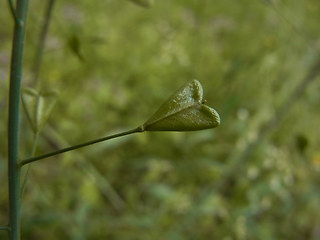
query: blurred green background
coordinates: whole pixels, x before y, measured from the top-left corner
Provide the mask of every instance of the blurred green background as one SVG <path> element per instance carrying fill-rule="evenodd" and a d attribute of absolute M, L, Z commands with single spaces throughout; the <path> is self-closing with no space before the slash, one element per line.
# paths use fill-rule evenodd
<path fill-rule="evenodd" d="M 320 0 L 250 0 L 236 1 L 214 0 L 156 0 L 152 8 L 145 9 L 127 1 L 57 0 L 45 47 L 40 75 L 41 89 L 54 89 L 61 93 L 48 123 L 41 134 L 37 148 L 37 155 L 60 148 L 136 127 L 146 121 L 166 98 L 188 80 L 197 79 L 203 84 L 206 101 L 220 113 L 222 125 L 216 129 L 194 132 L 157 132 L 137 134 L 102 143 L 32 164 L 22 206 L 22 239 L 71 239 L 158 240 L 213 239 L 231 240 L 254 239 L 272 240 L 279 239 L 320 239 L 320 107 L 320 77 L 309 84 L 301 96 L 292 93 L 304 80 L 318 60 L 320 45 Z M 7 224 L 8 206 L 7 189 L 7 136 L 8 87 L 13 21 L 6 1 L 0 1 L 0 135 L 0 225 Z M 47 1 L 31 0 L 29 10 L 24 62 L 23 87 L 37 87 L 33 74 L 34 61 L 45 8 Z M 21 118 L 20 157 L 24 158 L 30 155 L 33 134 L 23 113 Z M 6 232 L 0 232 L 0 239 L 6 239 Z M 284 114 L 276 114 L 280 108 Z"/>

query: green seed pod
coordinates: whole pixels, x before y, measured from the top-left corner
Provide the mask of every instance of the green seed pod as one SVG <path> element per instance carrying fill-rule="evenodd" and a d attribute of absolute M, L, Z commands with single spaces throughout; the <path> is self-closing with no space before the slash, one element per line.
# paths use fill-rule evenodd
<path fill-rule="evenodd" d="M 154 0 L 128 0 L 140 6 L 147 8 L 151 7 L 154 3 Z"/>
<path fill-rule="evenodd" d="M 189 82 L 188 82 L 173 94 L 151 117 L 151 118 L 142 125 L 142 129 L 146 131 L 193 131 L 214 128 L 220 125 L 220 117 L 216 110 L 213 109 L 204 104 L 202 87 L 199 81 L 194 80 Z"/>
<path fill-rule="evenodd" d="M 24 88 L 21 95 L 22 103 L 25 113 L 29 122 L 34 133 L 39 133 L 44 125 L 47 121 L 52 110 L 56 102 L 58 95 L 56 91 L 46 91 L 40 93 L 34 89 L 30 88 Z"/>

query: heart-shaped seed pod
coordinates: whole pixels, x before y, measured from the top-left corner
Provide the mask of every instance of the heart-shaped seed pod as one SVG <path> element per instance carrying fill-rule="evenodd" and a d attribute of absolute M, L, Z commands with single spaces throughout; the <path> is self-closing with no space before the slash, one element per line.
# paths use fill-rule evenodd
<path fill-rule="evenodd" d="M 193 131 L 214 128 L 220 125 L 220 117 L 216 110 L 204 104 L 203 95 L 203 90 L 200 82 L 196 80 L 193 80 L 188 82 L 173 94 L 151 117 L 151 118 L 144 123 L 141 128 L 145 131 Z"/>

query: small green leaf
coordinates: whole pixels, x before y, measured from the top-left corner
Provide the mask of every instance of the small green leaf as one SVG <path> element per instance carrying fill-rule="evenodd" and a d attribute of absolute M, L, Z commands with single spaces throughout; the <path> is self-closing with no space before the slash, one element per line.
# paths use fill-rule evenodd
<path fill-rule="evenodd" d="M 147 8 L 151 7 L 154 3 L 154 0 L 128 0 L 140 6 Z"/>
<path fill-rule="evenodd" d="M 49 91 L 39 92 L 34 89 L 30 88 L 23 88 L 21 96 L 23 108 L 26 114 L 28 120 L 34 133 L 39 133 L 42 128 L 47 121 L 50 114 L 56 102 L 58 95 L 56 91 Z"/>
<path fill-rule="evenodd" d="M 187 83 L 173 94 L 151 117 L 150 119 L 143 124 L 142 129 L 146 131 L 193 131 L 205 129 L 214 128 L 220 125 L 220 118 L 218 113 L 213 109 L 204 104 L 203 97 L 203 90 L 199 81 L 194 80 Z"/>

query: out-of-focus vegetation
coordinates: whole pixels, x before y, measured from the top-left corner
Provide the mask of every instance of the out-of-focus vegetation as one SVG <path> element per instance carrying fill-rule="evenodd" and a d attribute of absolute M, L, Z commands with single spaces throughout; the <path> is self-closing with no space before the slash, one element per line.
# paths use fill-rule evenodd
<path fill-rule="evenodd" d="M 39 80 L 42 90 L 59 90 L 60 96 L 52 114 L 40 137 L 37 150 L 38 154 L 135 127 L 143 123 L 173 91 L 188 80 L 199 79 L 203 84 L 206 101 L 220 113 L 222 124 L 218 129 L 187 133 L 158 132 L 138 134 L 99 144 L 32 164 L 22 206 L 22 239 L 130 239 L 149 240 L 222 239 L 226 240 L 259 239 L 267 240 L 284 239 L 320 239 L 320 107 L 320 79 L 311 82 L 301 96 L 290 101 L 281 118 L 275 119 L 277 110 L 281 108 L 293 91 L 306 76 L 319 55 L 320 39 L 320 0 L 258 0 L 228 1 L 196 0 L 156 1 L 152 8 L 144 9 L 128 1 L 116 1 L 61 0 L 56 2 L 46 44 Z M 0 226 L 7 223 L 8 204 L 7 191 L 7 143 L 5 139 L 7 132 L 8 79 L 13 23 L 6 1 L 0 1 L 0 101 L 1 116 L 0 131 Z M 24 63 L 23 87 L 36 87 L 33 76 L 33 66 L 46 1 L 34 0 L 30 1 Z M 23 115 L 21 119 L 20 158 L 30 155 L 32 143 L 32 131 Z M 0 239 L 6 239 L 6 233 L 1 231 Z M 263 128 L 272 118 L 276 121 Z"/>

